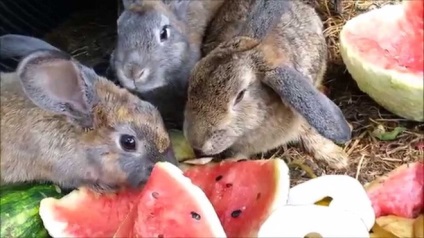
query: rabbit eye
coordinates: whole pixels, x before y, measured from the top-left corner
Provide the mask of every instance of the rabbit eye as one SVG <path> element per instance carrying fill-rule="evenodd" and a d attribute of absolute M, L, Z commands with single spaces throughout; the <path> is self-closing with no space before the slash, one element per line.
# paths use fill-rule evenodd
<path fill-rule="evenodd" d="M 238 93 L 240 94 L 238 94 L 234 104 L 236 105 L 237 104 L 243 99 L 244 95 L 246 90 L 243 90 Z"/>
<path fill-rule="evenodd" d="M 123 150 L 128 151 L 135 151 L 136 149 L 136 141 L 134 136 L 125 134 L 123 135 L 121 135 L 120 138 L 119 143 Z"/>
<path fill-rule="evenodd" d="M 169 25 L 166 25 L 161 29 L 160 34 L 160 41 L 162 42 L 168 39 L 169 37 Z"/>

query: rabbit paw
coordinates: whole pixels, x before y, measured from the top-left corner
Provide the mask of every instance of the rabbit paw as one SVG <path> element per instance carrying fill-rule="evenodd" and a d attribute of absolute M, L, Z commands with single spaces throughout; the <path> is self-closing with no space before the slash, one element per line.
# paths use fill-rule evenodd
<path fill-rule="evenodd" d="M 342 148 L 331 142 L 327 143 L 323 143 L 316 146 L 318 147 L 314 147 L 313 151 L 309 151 L 313 156 L 315 159 L 326 162 L 328 165 L 334 169 L 343 169 L 347 168 L 349 164 L 348 161 L 348 155 L 344 152 Z"/>
<path fill-rule="evenodd" d="M 349 165 L 348 155 L 346 153 L 343 148 L 337 145 L 330 140 L 322 136 L 316 132 L 310 129 L 308 132 L 301 136 L 301 140 L 302 144 L 306 151 L 310 153 L 315 159 L 325 162 L 334 169 L 346 169 Z"/>

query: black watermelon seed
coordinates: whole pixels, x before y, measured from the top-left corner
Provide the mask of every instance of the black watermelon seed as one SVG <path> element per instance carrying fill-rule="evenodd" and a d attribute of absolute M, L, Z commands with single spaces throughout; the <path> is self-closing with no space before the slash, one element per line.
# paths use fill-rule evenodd
<path fill-rule="evenodd" d="M 233 185 L 231 183 L 227 183 L 225 186 L 228 188 L 232 187 Z"/>
<path fill-rule="evenodd" d="M 240 162 L 247 161 L 247 159 L 241 159 L 237 160 L 237 162 Z"/>
<path fill-rule="evenodd" d="M 241 210 L 236 210 L 232 212 L 231 215 L 234 219 L 235 218 L 239 217 L 242 212 Z"/>
<path fill-rule="evenodd" d="M 163 234 L 159 234 L 157 237 L 158 238 L 164 238 L 164 235 Z"/>
<path fill-rule="evenodd" d="M 201 218 L 201 217 L 198 213 L 194 212 L 191 212 L 191 215 L 193 219 L 200 220 Z"/>
<path fill-rule="evenodd" d="M 224 176 L 220 175 L 216 177 L 215 180 L 216 181 L 220 181 L 223 177 Z"/>
<path fill-rule="evenodd" d="M 261 193 L 258 193 L 256 197 L 257 201 L 261 196 Z"/>
<path fill-rule="evenodd" d="M 152 195 L 153 198 L 157 199 L 159 195 L 158 192 L 153 192 Z"/>

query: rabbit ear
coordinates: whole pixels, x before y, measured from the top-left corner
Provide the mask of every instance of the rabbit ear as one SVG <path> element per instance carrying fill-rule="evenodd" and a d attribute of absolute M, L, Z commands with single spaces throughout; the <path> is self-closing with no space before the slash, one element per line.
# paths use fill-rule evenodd
<path fill-rule="evenodd" d="M 141 4 L 142 0 L 122 0 L 122 3 L 124 7 L 125 10 L 126 8 L 126 10 L 131 8 L 131 7 L 134 3 Z"/>
<path fill-rule="evenodd" d="M 342 112 L 337 105 L 336 105 L 322 93 L 316 89 L 309 79 L 308 79 L 295 69 L 287 66 L 284 66 L 265 72 L 263 82 L 274 90 L 283 99 L 281 100 L 293 108 L 304 117 L 309 124 L 317 130 L 320 134 L 336 143 L 344 143 L 351 139 L 351 130 Z"/>
<path fill-rule="evenodd" d="M 182 20 L 186 20 L 188 16 L 187 11 L 188 13 L 188 8 L 191 1 L 192 0 L 161 0 L 167 5 L 168 5 L 172 12 L 176 15 L 178 19 Z"/>
<path fill-rule="evenodd" d="M 96 98 L 94 91 L 94 82 L 98 77 L 93 70 L 82 65 L 75 61 L 67 54 L 59 51 L 49 50 L 40 50 L 29 55 L 22 60 L 19 65 L 17 71 L 20 81 L 27 96 L 39 107 L 52 112 L 65 115 L 70 119 L 78 123 L 84 127 L 92 127 L 92 122 L 91 115 L 92 107 Z"/>

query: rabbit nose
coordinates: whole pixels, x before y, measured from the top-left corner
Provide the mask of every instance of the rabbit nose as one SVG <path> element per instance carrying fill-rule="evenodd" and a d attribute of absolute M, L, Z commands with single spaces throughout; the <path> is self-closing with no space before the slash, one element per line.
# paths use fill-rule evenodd
<path fill-rule="evenodd" d="M 141 66 L 133 66 L 132 71 L 132 79 L 134 79 L 136 81 L 140 81 L 144 78 L 146 70 L 145 69 L 140 67 Z"/>

